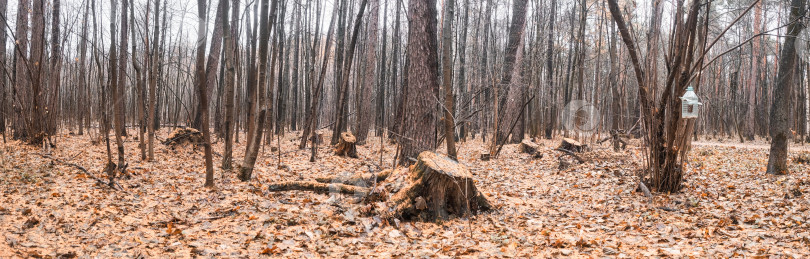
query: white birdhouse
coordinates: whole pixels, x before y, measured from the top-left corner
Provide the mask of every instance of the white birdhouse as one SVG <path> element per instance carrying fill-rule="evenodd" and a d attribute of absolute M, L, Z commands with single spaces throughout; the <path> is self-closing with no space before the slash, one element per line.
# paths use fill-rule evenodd
<path fill-rule="evenodd" d="M 682 101 L 682 110 L 681 117 L 687 119 L 694 118 L 698 118 L 699 106 L 703 104 L 699 102 L 698 97 L 691 86 L 689 86 L 686 91 L 683 97 L 679 97 Z"/>

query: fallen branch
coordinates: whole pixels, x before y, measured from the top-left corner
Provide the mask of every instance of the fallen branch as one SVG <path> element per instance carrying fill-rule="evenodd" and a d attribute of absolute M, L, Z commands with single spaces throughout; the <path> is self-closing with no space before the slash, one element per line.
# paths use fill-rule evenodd
<path fill-rule="evenodd" d="M 573 152 L 569 150 L 560 148 L 556 148 L 555 151 L 559 151 L 564 153 L 564 155 L 569 155 L 573 157 L 579 161 L 577 162 L 584 163 L 585 163 L 585 160 Z"/>
<path fill-rule="evenodd" d="M 372 173 L 356 174 L 348 178 L 335 176 L 321 177 L 316 178 L 315 181 L 322 183 L 336 183 L 352 185 L 356 185 L 362 182 L 365 183 L 369 183 L 374 182 L 376 177 L 376 181 L 385 181 L 391 174 L 394 170 L 388 169 L 375 174 Z"/>
<path fill-rule="evenodd" d="M 268 190 L 276 192 L 281 191 L 290 191 L 294 190 L 307 191 L 311 191 L 323 194 L 335 192 L 335 193 L 350 194 L 364 195 L 370 192 L 369 188 L 337 183 L 323 183 L 312 181 L 282 181 L 284 182 L 275 183 L 268 186 Z"/>
<path fill-rule="evenodd" d="M 119 189 L 109 185 L 110 184 L 93 175 L 85 168 L 77 164 L 72 163 L 64 161 L 47 154 L 37 154 L 44 158 L 50 159 L 55 162 L 68 166 L 72 167 L 79 170 L 83 172 L 86 176 L 95 180 L 100 184 L 112 188 L 112 189 L 121 191 L 123 188 Z M 121 187 L 120 184 L 119 187 Z"/>

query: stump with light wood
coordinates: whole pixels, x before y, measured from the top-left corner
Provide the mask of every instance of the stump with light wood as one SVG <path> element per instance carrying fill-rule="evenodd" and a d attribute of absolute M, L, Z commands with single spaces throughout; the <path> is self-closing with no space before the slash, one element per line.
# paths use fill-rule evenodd
<path fill-rule="evenodd" d="M 358 158 L 356 147 L 356 138 L 349 132 L 343 132 L 340 136 L 339 142 L 335 148 L 335 154 L 339 156 L 346 156 L 354 158 Z"/>
<path fill-rule="evenodd" d="M 439 219 L 446 219 L 452 216 L 465 216 L 476 212 L 490 210 L 492 207 L 487 199 L 475 186 L 472 174 L 466 167 L 447 157 L 427 150 L 419 154 L 417 162 L 409 171 L 409 183 L 392 197 L 389 204 L 394 210 L 383 217 L 390 219 L 395 218 L 407 220 L 418 220 L 431 221 Z"/>
<path fill-rule="evenodd" d="M 580 153 L 584 151 L 587 147 L 588 146 L 584 145 L 577 141 L 573 139 L 568 138 L 564 138 L 558 148 L 562 149 L 576 153 Z"/>
<path fill-rule="evenodd" d="M 519 146 L 520 153 L 524 153 L 532 155 L 535 158 L 542 158 L 543 154 L 539 152 L 538 152 L 540 148 L 540 145 L 528 139 L 523 139 L 525 140 L 522 140 Z"/>

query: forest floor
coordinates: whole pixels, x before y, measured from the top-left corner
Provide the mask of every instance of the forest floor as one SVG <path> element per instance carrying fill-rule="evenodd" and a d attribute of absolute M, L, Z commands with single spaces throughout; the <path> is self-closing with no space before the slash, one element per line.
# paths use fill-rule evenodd
<path fill-rule="evenodd" d="M 517 151 L 517 145 L 506 145 L 498 159 L 484 162 L 477 159 L 485 147 L 479 138 L 460 143 L 460 162 L 470 168 L 480 189 L 498 209 L 492 212 L 434 223 L 381 221 L 378 217 L 363 217 L 349 195 L 327 195 L 301 191 L 269 192 L 266 185 L 277 181 L 379 170 L 380 138 L 371 137 L 366 145 L 358 146 L 359 159 L 337 157 L 327 148 L 320 149 L 318 162 L 308 163 L 309 151 L 295 149 L 299 133 L 294 131 L 281 139 L 282 158 L 286 167 L 277 170 L 277 154 L 268 146 L 258 161 L 254 179 L 247 183 L 239 182 L 234 173 L 216 169 L 216 190 L 203 188 L 204 170 L 201 148 L 186 147 L 174 149 L 156 144 L 156 163 L 140 162 L 137 140 L 131 137 L 125 143 L 132 178 L 119 180 L 121 191 L 97 183 L 94 177 L 101 178 L 106 158 L 104 144 L 93 144 L 88 136 L 61 135 L 51 151 L 14 142 L 3 143 L 0 155 L 0 258 L 17 257 L 244 257 L 433 257 L 483 256 L 490 257 L 633 257 L 650 256 L 673 257 L 810 257 L 810 165 L 790 161 L 791 174 L 784 176 L 765 175 L 768 149 L 705 144 L 695 144 L 685 175 L 685 188 L 678 194 L 655 194 L 652 201 L 637 191 L 637 174 L 643 164 L 643 150 L 633 145 L 626 151 L 614 152 L 605 144 L 582 156 L 589 161 L 559 171 L 556 141 L 541 140 L 544 157 L 537 159 Z M 396 147 L 386 142 L 382 149 L 383 168 L 391 168 Z M 90 175 L 47 158 L 44 154 L 89 169 Z M 242 140 L 235 149 L 235 161 L 240 164 L 244 149 Z M 791 149 L 792 160 L 805 151 Z M 214 150 L 221 155 L 222 141 L 214 144 Z M 158 136 L 161 141 L 169 132 L 163 129 Z M 214 155 L 215 166 L 221 157 Z"/>

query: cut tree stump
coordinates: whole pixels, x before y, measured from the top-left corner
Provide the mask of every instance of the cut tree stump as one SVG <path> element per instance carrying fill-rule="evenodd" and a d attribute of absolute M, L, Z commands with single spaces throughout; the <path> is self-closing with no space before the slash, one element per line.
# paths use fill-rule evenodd
<path fill-rule="evenodd" d="M 564 138 L 561 143 L 558 149 L 562 149 L 570 151 L 576 153 L 580 153 L 584 151 L 587 146 L 588 145 L 584 145 L 577 141 L 573 139 L 568 138 Z"/>
<path fill-rule="evenodd" d="M 203 137 L 202 133 L 195 129 L 191 128 L 178 128 L 173 131 L 166 140 L 162 142 L 165 145 L 171 146 L 173 147 L 190 143 L 196 145 L 203 143 Z"/>
<path fill-rule="evenodd" d="M 539 152 L 540 146 L 540 145 L 528 139 L 525 139 L 520 142 L 519 148 L 520 152 L 529 154 L 533 156 L 535 158 L 542 158 L 543 154 Z"/>
<path fill-rule="evenodd" d="M 341 133 L 339 142 L 335 148 L 335 154 L 339 156 L 346 156 L 354 158 L 358 158 L 356 147 L 356 139 L 349 131 Z"/>
<path fill-rule="evenodd" d="M 409 183 L 391 198 L 389 205 L 394 210 L 382 216 L 388 219 L 397 218 L 407 220 L 421 220 L 430 221 L 447 218 L 451 215 L 460 216 L 468 215 L 475 212 L 490 210 L 492 207 L 484 195 L 477 190 L 471 173 L 466 167 L 447 157 L 429 151 L 425 151 L 419 154 L 417 162 L 409 171 Z"/>

